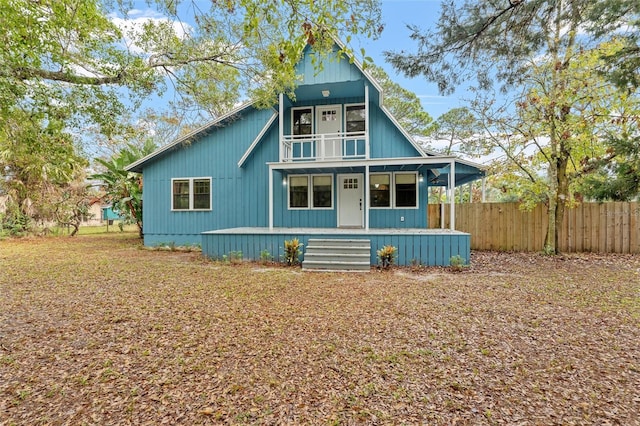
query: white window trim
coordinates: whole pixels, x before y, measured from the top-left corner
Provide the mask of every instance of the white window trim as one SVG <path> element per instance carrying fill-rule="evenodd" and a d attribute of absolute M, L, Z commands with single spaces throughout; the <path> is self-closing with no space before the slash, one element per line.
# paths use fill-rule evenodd
<path fill-rule="evenodd" d="M 300 106 L 291 108 L 290 127 L 290 135 L 302 138 L 309 137 L 315 133 L 315 110 L 314 106 Z M 311 135 L 294 135 L 294 111 L 298 110 L 311 110 Z"/>
<path fill-rule="evenodd" d="M 366 114 L 366 106 L 364 102 L 360 102 L 358 103 L 352 103 L 344 104 L 343 109 L 344 109 L 343 114 L 344 119 L 343 120 L 343 127 L 345 134 L 347 131 L 347 107 L 358 106 L 362 107 L 365 111 Z M 366 122 L 367 118 L 365 115 L 365 130 L 366 128 Z M 366 130 L 362 132 L 366 132 Z"/>
<path fill-rule="evenodd" d="M 419 209 L 420 204 L 419 199 L 419 179 L 418 172 L 417 171 L 413 172 L 393 172 L 393 205 L 395 209 L 401 209 L 406 210 L 415 209 L 413 210 Z M 403 206 L 396 206 L 396 175 L 402 175 L 415 174 L 416 200 L 416 205 L 407 207 Z"/>
<path fill-rule="evenodd" d="M 309 198 L 309 185 L 310 187 L 309 175 L 299 174 L 289 174 L 287 177 L 287 186 L 286 190 L 287 194 L 287 204 L 288 210 L 309 210 L 309 205 L 311 204 L 311 200 Z M 308 204 L 307 207 L 291 207 L 291 177 L 307 177 L 307 184 L 308 182 L 307 191 L 308 195 L 307 200 Z"/>
<path fill-rule="evenodd" d="M 379 175 L 389 175 L 390 186 L 389 190 L 390 198 L 389 206 L 385 207 L 377 207 L 371 206 L 371 199 L 372 201 L 371 193 L 371 189 L 369 186 L 367 195 L 369 200 L 369 208 L 376 210 L 390 210 L 394 208 L 394 187 L 395 189 L 393 173 L 391 172 L 374 172 L 369 174 L 370 176 Z"/>
<path fill-rule="evenodd" d="M 212 192 L 213 194 L 212 177 L 182 177 L 178 178 L 171 178 L 171 196 L 170 203 L 172 212 L 204 211 L 211 211 L 213 206 L 212 203 Z M 208 180 L 210 189 L 209 194 L 209 209 L 193 209 L 194 201 L 194 193 L 193 189 L 195 180 Z M 189 181 L 189 209 L 174 209 L 174 181 Z"/>
<path fill-rule="evenodd" d="M 289 174 L 287 177 L 287 210 L 334 210 L 335 186 L 334 182 L 336 177 L 332 174 L 328 174 Z M 331 177 L 331 207 L 313 207 L 313 177 Z M 308 203 L 308 207 L 291 207 L 290 196 L 291 177 L 307 177 L 308 185 L 308 198 L 307 196 Z"/>

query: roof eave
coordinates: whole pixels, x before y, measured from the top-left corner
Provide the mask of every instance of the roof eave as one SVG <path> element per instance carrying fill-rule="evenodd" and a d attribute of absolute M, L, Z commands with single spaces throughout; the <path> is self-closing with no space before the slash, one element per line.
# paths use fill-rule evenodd
<path fill-rule="evenodd" d="M 151 160 L 169 151 L 183 143 L 202 133 L 237 114 L 256 103 L 256 101 L 247 101 L 223 115 L 199 127 L 185 135 L 166 145 L 158 149 L 152 153 L 128 165 L 124 169 L 127 171 L 141 173 L 145 164 Z"/>

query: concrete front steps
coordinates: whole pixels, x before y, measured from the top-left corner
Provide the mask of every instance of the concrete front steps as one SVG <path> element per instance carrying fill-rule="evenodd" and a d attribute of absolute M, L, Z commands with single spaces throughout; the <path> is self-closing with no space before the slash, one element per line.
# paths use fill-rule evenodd
<path fill-rule="evenodd" d="M 302 270 L 321 271 L 360 272 L 370 272 L 370 266 L 371 245 L 370 240 L 362 239 L 309 239 L 307 243 L 302 264 Z"/>

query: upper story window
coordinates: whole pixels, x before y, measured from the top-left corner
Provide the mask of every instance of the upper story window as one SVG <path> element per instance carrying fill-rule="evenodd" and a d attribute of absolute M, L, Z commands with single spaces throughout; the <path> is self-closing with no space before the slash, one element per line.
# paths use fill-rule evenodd
<path fill-rule="evenodd" d="M 211 210 L 211 178 L 177 178 L 172 180 L 172 210 L 180 211 L 199 210 Z"/>
<path fill-rule="evenodd" d="M 313 122 L 313 111 L 311 107 L 305 107 L 301 108 L 296 108 L 292 109 L 292 135 L 308 135 L 312 134 Z"/>
<path fill-rule="evenodd" d="M 364 104 L 360 104 L 358 105 L 347 105 L 345 109 L 346 111 L 346 132 L 365 132 L 365 121 L 366 117 Z"/>

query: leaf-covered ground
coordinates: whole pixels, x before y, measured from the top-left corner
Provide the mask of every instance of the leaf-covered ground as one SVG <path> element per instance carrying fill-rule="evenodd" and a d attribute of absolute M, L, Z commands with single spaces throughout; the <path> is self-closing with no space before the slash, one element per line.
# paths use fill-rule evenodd
<path fill-rule="evenodd" d="M 640 256 L 573 255 L 555 259 L 534 254 L 473 253 L 473 266 L 460 274 L 437 268 L 374 271 L 369 274 L 303 273 L 298 269 L 255 264 L 230 265 L 205 261 L 198 253 L 142 250 L 132 234 L 0 241 L 0 424 L 361 424 L 507 424 L 511 425 L 640 424 Z"/>

